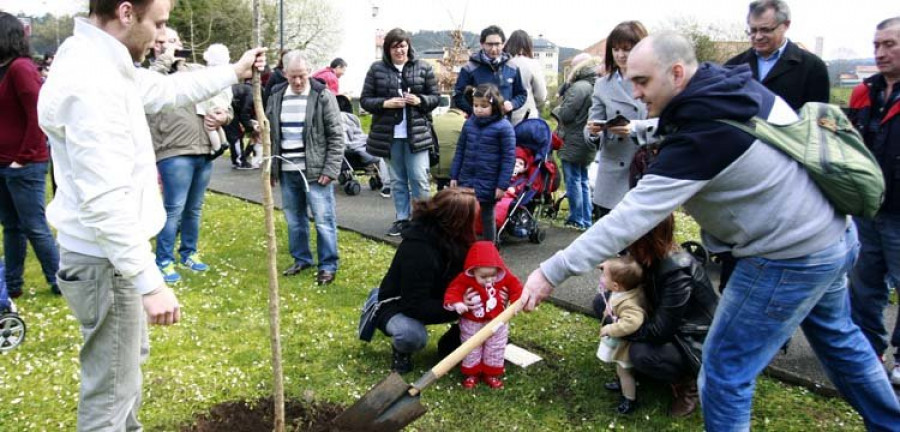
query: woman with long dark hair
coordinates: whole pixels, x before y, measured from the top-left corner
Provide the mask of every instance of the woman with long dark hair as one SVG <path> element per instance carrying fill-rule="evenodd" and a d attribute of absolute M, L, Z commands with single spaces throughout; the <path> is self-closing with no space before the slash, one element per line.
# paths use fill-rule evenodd
<path fill-rule="evenodd" d="M 669 411 L 672 417 L 686 416 L 695 410 L 699 402 L 696 382 L 702 359 L 702 346 L 718 303 L 718 298 L 702 264 L 691 254 L 681 249 L 674 238 L 675 218 L 671 215 L 657 226 L 630 246 L 628 252 L 645 270 L 644 291 L 647 299 L 648 316 L 639 329 L 627 338 L 631 343 L 629 355 L 636 371 L 641 375 L 670 384 L 674 398 Z M 595 312 L 601 317 L 605 307 L 605 299 L 599 294 L 594 301 Z M 607 389 L 616 391 L 620 388 L 617 382 L 604 384 Z"/>
<path fill-rule="evenodd" d="M 14 16 L 0 11 L 0 113 L 0 172 L 0 222 L 3 226 L 3 240 L 6 269 L 5 279 L 11 298 L 21 296 L 24 283 L 23 274 L 27 246 L 26 241 L 30 241 L 42 268 L 45 278 L 53 293 L 60 294 L 56 281 L 56 274 L 59 264 L 59 253 L 45 216 L 45 185 L 50 156 L 46 139 L 38 124 L 37 103 L 42 78 L 30 56 L 29 46 L 22 23 Z"/>
<path fill-rule="evenodd" d="M 627 62 L 631 49 L 649 33 L 639 21 L 627 21 L 619 24 L 611 31 L 606 41 L 604 64 L 606 71 L 606 77 L 595 81 L 591 108 L 589 112 L 585 132 L 587 138 L 599 147 L 597 158 L 599 164 L 592 197 L 593 202 L 601 217 L 610 211 L 624 196 L 631 186 L 630 168 L 640 145 L 646 144 L 646 136 L 655 126 L 655 120 L 647 122 L 647 110 L 645 104 L 633 97 L 631 82 L 626 78 Z M 607 125 L 603 123 L 621 116 L 630 122 L 624 125 Z"/>
<path fill-rule="evenodd" d="M 396 219 L 386 234 L 397 237 L 409 222 L 412 201 L 427 199 L 430 194 L 428 149 L 433 145 L 431 122 L 431 111 L 438 106 L 440 100 L 436 78 L 432 68 L 428 63 L 416 59 L 409 33 L 397 27 L 388 32 L 384 37 L 382 59 L 372 64 L 366 76 L 359 104 L 373 116 L 366 149 L 370 154 L 387 159 L 390 171 L 391 185 L 390 193 L 396 209 Z"/>
<path fill-rule="evenodd" d="M 438 192 L 431 200 L 417 201 L 414 205 L 412 221 L 402 233 L 403 239 L 379 288 L 370 293 L 382 303 L 375 318 L 377 327 L 386 335 L 392 338 L 392 370 L 405 374 L 412 369 L 411 354 L 425 347 L 427 339 L 426 325 L 456 322 L 459 317 L 455 311 L 449 311 L 443 308 L 444 294 L 448 285 L 456 275 L 462 271 L 466 253 L 475 240 L 475 219 L 478 212 L 477 200 L 472 189 L 450 187 Z M 458 326 L 453 326 L 439 341 L 440 352 L 447 352 L 460 343 Z"/>

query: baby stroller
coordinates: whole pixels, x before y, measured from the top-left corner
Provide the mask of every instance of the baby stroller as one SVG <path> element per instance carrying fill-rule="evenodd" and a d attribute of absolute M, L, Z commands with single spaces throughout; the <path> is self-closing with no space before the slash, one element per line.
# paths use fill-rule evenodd
<path fill-rule="evenodd" d="M 361 190 L 361 185 L 356 176 L 359 175 L 369 175 L 368 183 L 371 190 L 379 190 L 384 186 L 382 170 L 379 167 L 380 159 L 363 151 L 347 148 L 344 154 L 338 180 L 339 184 L 346 194 L 351 196 L 358 195 Z"/>
<path fill-rule="evenodd" d="M 17 313 L 16 307 L 9 297 L 5 281 L 5 268 L 2 262 L 0 262 L 0 352 L 10 351 L 15 348 L 23 342 L 26 331 L 26 327 L 24 322 Z"/>
<path fill-rule="evenodd" d="M 508 205 L 498 204 L 497 214 L 499 230 L 497 238 L 502 242 L 511 238 L 527 239 L 533 243 L 539 244 L 545 239 L 546 233 L 538 224 L 540 215 L 548 214 L 555 202 L 554 193 L 559 187 L 560 180 L 557 166 L 551 157 L 552 144 L 550 126 L 540 118 L 522 120 L 515 128 L 517 146 L 526 149 L 534 158 L 526 170 L 524 186 L 516 188 L 517 192 Z"/>

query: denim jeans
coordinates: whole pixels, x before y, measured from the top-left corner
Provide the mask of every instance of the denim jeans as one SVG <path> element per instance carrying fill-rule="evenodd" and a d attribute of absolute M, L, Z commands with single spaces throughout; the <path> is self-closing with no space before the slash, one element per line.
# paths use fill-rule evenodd
<path fill-rule="evenodd" d="M 196 252 L 199 235 L 201 214 L 206 190 L 212 173 L 212 161 L 204 155 L 173 156 L 156 163 L 162 182 L 164 204 L 167 215 L 166 224 L 157 236 L 156 263 L 161 266 L 174 261 L 174 247 L 177 234 L 181 232 L 181 244 L 178 251 L 182 259 Z"/>
<path fill-rule="evenodd" d="M 562 165 L 566 190 L 566 194 L 569 204 L 569 211 L 570 215 L 567 222 L 579 225 L 586 228 L 592 226 L 592 205 L 588 177 L 588 167 L 570 162 L 562 161 Z"/>
<path fill-rule="evenodd" d="M 748 431 L 750 427 L 750 412 L 756 378 L 799 325 L 829 377 L 844 397 L 862 416 L 868 430 L 895 430 L 900 421 L 900 407 L 881 363 L 867 343 L 861 331 L 851 320 L 847 282 L 847 273 L 854 263 L 859 247 L 855 230 L 851 225 L 841 239 L 822 251 L 794 259 L 774 260 L 757 257 L 740 258 L 721 298 L 703 349 L 703 363 L 698 380 L 706 430 L 715 431 Z"/>
<path fill-rule="evenodd" d="M 422 322 L 407 316 L 399 312 L 389 319 L 385 327 L 386 333 L 392 337 L 392 346 L 398 351 L 404 353 L 412 353 L 423 349 L 426 345 L 428 337 L 426 327 Z"/>
<path fill-rule="evenodd" d="M 59 263 L 59 253 L 45 216 L 46 175 L 48 168 L 48 162 L 28 163 L 23 168 L 0 168 L 0 220 L 3 226 L 3 240 L 6 271 L 5 279 L 8 289 L 15 291 L 21 289 L 24 283 L 23 276 L 27 245 L 25 240 L 30 241 L 42 268 L 46 281 L 51 285 L 56 283 L 56 274 Z"/>
<path fill-rule="evenodd" d="M 430 195 L 428 151 L 411 152 L 409 140 L 405 139 L 394 139 L 391 148 L 389 161 L 391 193 L 396 213 L 396 220 L 409 220 L 411 215 L 411 200 L 427 200 Z"/>
<path fill-rule="evenodd" d="M 496 201 L 478 201 L 482 230 L 481 240 L 495 242 L 497 228 L 495 216 L 495 211 Z"/>
<path fill-rule="evenodd" d="M 77 424 L 77 431 L 137 431 L 142 429 L 137 417 L 141 402 L 141 365 L 149 355 L 149 343 L 146 320 L 141 297 L 133 285 L 119 275 L 108 259 L 89 256 L 62 249 L 59 276 L 60 289 L 79 324 L 84 341 L 80 351 L 81 379 Z"/>
<path fill-rule="evenodd" d="M 333 272 L 337 271 L 338 265 L 338 249 L 334 189 L 334 181 L 323 187 L 315 181 L 308 184 L 308 190 L 299 171 L 281 171 L 281 180 L 282 204 L 288 228 L 288 240 L 290 253 L 296 264 L 312 265 L 313 261 L 309 241 L 309 220 L 307 208 L 312 212 L 317 234 L 317 247 L 318 269 Z"/>
<path fill-rule="evenodd" d="M 853 321 L 859 326 L 878 356 L 882 355 L 888 347 L 887 335 L 883 314 L 888 302 L 890 287 L 897 289 L 900 278 L 900 215 L 882 214 L 876 215 L 875 219 L 854 218 L 858 228 L 861 247 L 859 258 L 856 265 L 851 273 L 850 286 L 851 305 Z M 895 347 L 900 347 L 900 320 L 896 320 L 889 343 Z M 900 359 L 900 352 L 894 351 L 895 359 Z"/>

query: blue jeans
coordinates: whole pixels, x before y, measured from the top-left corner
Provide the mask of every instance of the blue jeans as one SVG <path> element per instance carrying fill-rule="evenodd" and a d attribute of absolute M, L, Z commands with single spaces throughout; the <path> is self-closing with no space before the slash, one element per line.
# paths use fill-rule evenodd
<path fill-rule="evenodd" d="M 174 247 L 177 234 L 181 231 L 181 243 L 178 251 L 182 259 L 196 252 L 199 235 L 201 214 L 206 190 L 212 173 L 212 161 L 204 155 L 173 156 L 156 162 L 162 182 L 164 204 L 167 215 L 166 224 L 157 236 L 156 263 L 161 266 L 174 261 Z"/>
<path fill-rule="evenodd" d="M 59 253 L 45 216 L 46 177 L 48 168 L 48 162 L 28 163 L 23 168 L 0 168 L 0 222 L 3 226 L 3 240 L 6 271 L 5 278 L 8 289 L 14 291 L 21 289 L 24 283 L 23 276 L 27 245 L 26 240 L 30 241 L 42 268 L 46 281 L 51 285 L 56 283 L 56 274 L 59 264 Z"/>
<path fill-rule="evenodd" d="M 309 220 L 307 208 L 312 212 L 316 228 L 317 242 L 318 269 L 333 272 L 337 271 L 338 265 L 338 249 L 334 191 L 334 181 L 323 187 L 315 181 L 308 184 L 308 191 L 299 171 L 281 171 L 281 179 L 282 205 L 288 228 L 288 240 L 290 253 L 296 264 L 312 265 L 313 261 L 309 243 Z"/>
<path fill-rule="evenodd" d="M 842 238 L 824 250 L 800 258 L 779 260 L 750 257 L 739 260 L 720 301 L 703 349 L 703 363 L 698 380 L 706 430 L 713 431 L 748 431 L 750 427 L 750 413 L 756 378 L 800 325 L 831 380 L 845 398 L 862 416 L 868 430 L 894 430 L 900 422 L 900 406 L 879 360 L 866 342 L 862 332 L 851 320 L 847 282 L 847 273 L 854 263 L 859 247 L 855 230 L 851 225 Z"/>
<path fill-rule="evenodd" d="M 592 226 L 591 212 L 592 214 L 592 203 L 590 195 L 587 166 L 577 164 L 569 162 L 562 161 L 562 165 L 566 190 L 566 194 L 569 204 L 569 211 L 570 215 L 567 222 L 579 225 L 586 228 Z"/>
<path fill-rule="evenodd" d="M 409 140 L 405 139 L 394 139 L 390 151 L 389 165 L 391 184 L 391 194 L 396 212 L 396 220 L 409 220 L 411 215 L 411 200 L 427 200 L 430 195 L 428 151 L 411 152 Z"/>
<path fill-rule="evenodd" d="M 860 255 L 856 265 L 851 273 L 850 292 L 852 315 L 853 320 L 861 329 L 878 356 L 882 355 L 888 347 L 886 329 L 884 323 L 883 313 L 888 303 L 890 287 L 896 289 L 900 280 L 900 215 L 879 214 L 873 219 L 854 218 L 858 228 L 861 245 Z M 890 342 L 895 347 L 900 347 L 900 320 L 896 320 Z M 895 359 L 900 359 L 900 352 L 894 352 Z"/>
<path fill-rule="evenodd" d="M 388 335 L 392 337 L 392 346 L 398 351 L 404 353 L 412 353 L 423 349 L 426 345 L 428 337 L 426 327 L 422 322 L 407 316 L 399 312 L 389 319 L 385 329 Z"/>

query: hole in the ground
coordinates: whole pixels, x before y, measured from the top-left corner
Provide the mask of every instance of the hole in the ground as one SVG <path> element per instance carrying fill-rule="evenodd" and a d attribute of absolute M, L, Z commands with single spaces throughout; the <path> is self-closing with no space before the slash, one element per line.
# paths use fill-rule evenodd
<path fill-rule="evenodd" d="M 273 427 L 274 411 L 272 398 L 267 398 L 250 402 L 246 401 L 221 403 L 211 408 L 208 413 L 195 416 L 193 424 L 182 428 L 181 432 L 270 432 Z M 332 420 L 345 410 L 343 406 L 333 404 L 311 403 L 288 399 L 285 403 L 285 429 L 292 432 L 311 431 L 327 431 Z"/>

